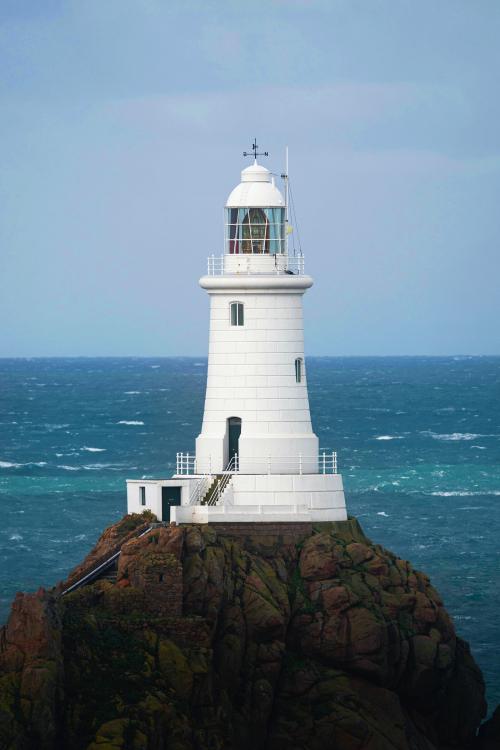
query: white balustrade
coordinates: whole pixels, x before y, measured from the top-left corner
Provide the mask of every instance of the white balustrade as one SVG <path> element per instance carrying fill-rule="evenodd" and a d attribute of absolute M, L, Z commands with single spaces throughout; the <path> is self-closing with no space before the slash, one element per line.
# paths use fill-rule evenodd
<path fill-rule="evenodd" d="M 209 256 L 207 260 L 207 272 L 209 276 L 214 276 L 226 274 L 240 274 L 244 273 L 249 274 L 256 273 L 289 274 L 304 275 L 304 255 L 299 255 L 293 256 L 285 254 L 238 254 L 218 256 L 214 255 Z"/>
<path fill-rule="evenodd" d="M 215 473 L 231 475 L 235 473 L 256 474 L 338 474 L 338 468 L 337 453 L 322 451 L 316 456 L 311 456 L 300 454 L 296 456 L 248 456 L 243 459 L 237 455 L 232 458 L 224 471 Z M 195 454 L 188 453 L 177 453 L 176 472 L 178 476 L 192 476 L 197 474 L 196 459 Z M 209 461 L 211 467 L 212 463 L 210 456 Z M 211 473 L 202 477 L 211 476 Z"/>

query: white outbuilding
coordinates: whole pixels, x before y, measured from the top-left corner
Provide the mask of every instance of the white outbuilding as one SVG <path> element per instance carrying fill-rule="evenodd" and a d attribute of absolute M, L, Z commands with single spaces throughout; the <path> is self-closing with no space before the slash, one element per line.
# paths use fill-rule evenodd
<path fill-rule="evenodd" d="M 269 170 L 256 162 L 241 172 L 241 181 L 230 194 L 225 207 L 225 245 L 222 257 L 208 257 L 208 272 L 198 282 L 210 297 L 210 317 L 208 371 L 203 421 L 194 452 L 178 452 L 176 474 L 169 480 L 127 480 L 128 512 L 140 512 L 148 508 L 163 520 L 180 523 L 247 522 L 339 521 L 347 518 L 342 478 L 337 469 L 337 453 L 321 450 L 311 424 L 304 353 L 303 314 L 302 297 L 314 280 L 304 273 L 303 254 L 289 255 L 287 245 L 288 218 L 286 201 Z"/>

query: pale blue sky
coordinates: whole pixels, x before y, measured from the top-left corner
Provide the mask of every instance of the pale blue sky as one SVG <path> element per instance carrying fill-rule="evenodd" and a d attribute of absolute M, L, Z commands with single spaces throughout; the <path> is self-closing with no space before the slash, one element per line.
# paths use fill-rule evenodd
<path fill-rule="evenodd" d="M 305 298 L 307 354 L 409 354 L 500 353 L 500 96 L 500 4 L 495 0 L 345 0 L 234 2 L 143 0 L 1 0 L 0 11 L 0 356 L 87 355 L 202 355 L 207 351 L 208 300 L 197 284 L 209 254 L 222 252 L 222 208 L 245 163 L 241 155 L 255 137 L 272 154 L 266 164 L 279 173 L 285 144 L 290 146 L 290 170 L 306 266 L 317 282 Z"/>

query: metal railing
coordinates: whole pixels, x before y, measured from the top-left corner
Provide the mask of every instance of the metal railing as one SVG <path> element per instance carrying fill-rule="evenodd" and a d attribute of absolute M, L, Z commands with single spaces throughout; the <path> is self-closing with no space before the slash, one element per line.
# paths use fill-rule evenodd
<path fill-rule="evenodd" d="M 194 482 L 190 492 L 189 501 L 189 505 L 199 505 L 201 501 L 205 496 L 210 486 L 213 478 L 209 475 L 204 475 L 199 479 Z"/>
<path fill-rule="evenodd" d="M 230 483 L 232 479 L 233 473 L 226 472 L 217 481 L 217 485 L 214 492 L 211 496 L 207 504 L 212 506 L 215 505 L 219 505 L 227 488 Z"/>
<path fill-rule="evenodd" d="M 328 474 L 338 474 L 337 452 L 322 451 L 318 455 L 274 456 L 252 456 L 242 457 L 237 455 L 233 457 L 226 468 L 221 472 L 212 472 L 212 459 L 208 457 L 208 473 L 201 478 L 199 484 L 201 493 L 202 482 L 214 473 L 229 474 L 239 473 L 248 474 L 309 474 L 313 473 Z M 181 475 L 192 476 L 197 474 L 197 463 L 195 454 L 186 453 L 177 453 L 176 474 Z M 191 491 L 195 493 L 195 488 Z"/>
<path fill-rule="evenodd" d="M 176 455 L 176 475 L 192 475 L 197 473 L 196 468 L 196 455 L 194 454 L 179 452 Z"/>
<path fill-rule="evenodd" d="M 225 273 L 244 273 L 248 274 L 255 273 L 295 274 L 300 275 L 304 274 L 304 255 L 293 256 L 282 254 L 269 255 L 265 254 L 236 254 L 232 255 L 209 256 L 207 260 L 207 271 L 208 275 L 222 275 Z"/>
<path fill-rule="evenodd" d="M 119 543 L 118 549 L 103 559 L 102 558 L 88 571 L 66 588 L 61 591 L 59 595 L 64 596 L 69 593 L 86 584 L 91 582 L 114 563 L 120 556 L 123 545 L 131 539 L 136 538 L 141 538 L 155 529 L 167 524 L 163 522 L 149 524 L 147 528 L 137 533 L 127 534 Z"/>

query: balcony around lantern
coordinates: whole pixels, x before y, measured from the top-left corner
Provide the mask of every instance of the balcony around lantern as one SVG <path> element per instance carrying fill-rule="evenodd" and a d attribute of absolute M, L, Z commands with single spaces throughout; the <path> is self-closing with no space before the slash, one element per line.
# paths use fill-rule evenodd
<path fill-rule="evenodd" d="M 213 276 L 229 274 L 277 274 L 304 275 L 304 255 L 290 255 L 282 253 L 276 255 L 262 254 L 236 254 L 210 255 L 207 260 L 207 272 L 209 276 Z"/>
<path fill-rule="evenodd" d="M 304 275 L 304 259 L 302 254 L 289 254 L 287 238 L 290 228 L 287 222 L 284 206 L 266 207 L 247 207 L 226 207 L 225 236 L 225 254 L 220 256 L 210 256 L 208 260 L 208 276 L 242 274 L 281 274 Z"/>

